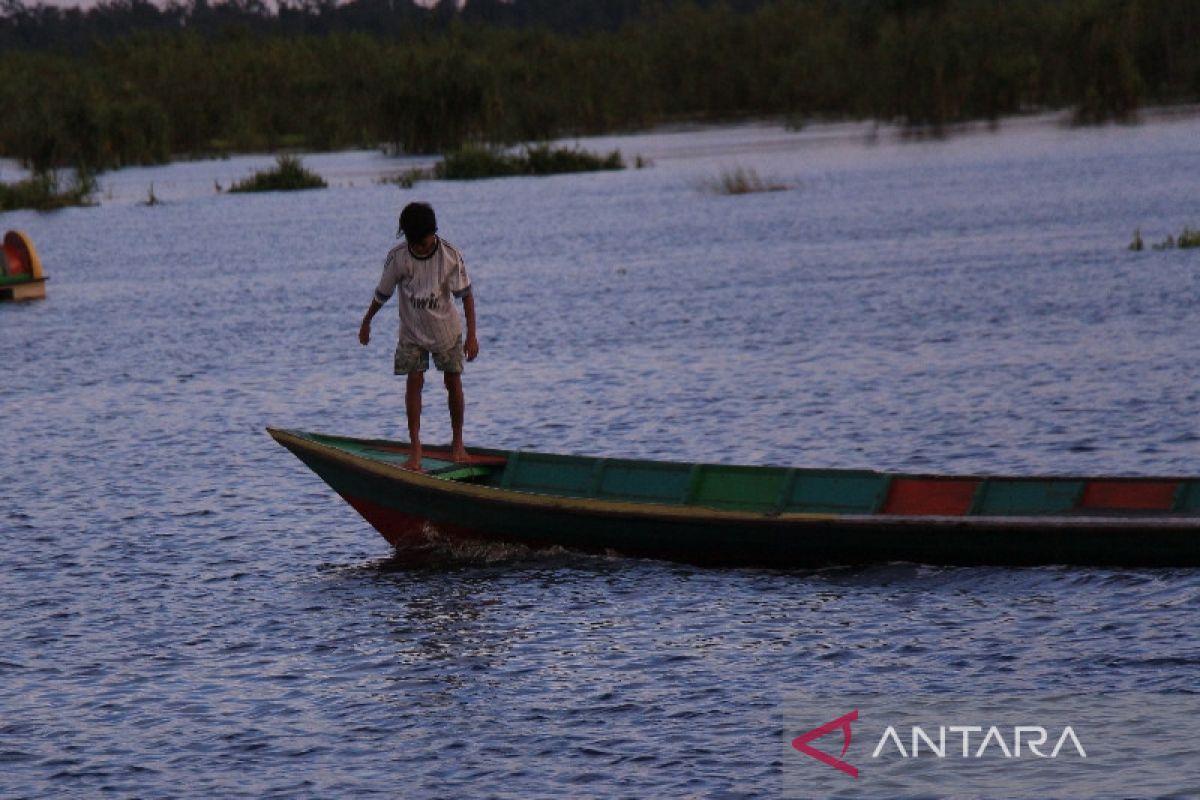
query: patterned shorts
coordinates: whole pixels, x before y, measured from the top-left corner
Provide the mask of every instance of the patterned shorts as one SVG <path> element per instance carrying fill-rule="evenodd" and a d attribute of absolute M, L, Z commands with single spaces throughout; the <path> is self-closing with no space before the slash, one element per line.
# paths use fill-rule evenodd
<path fill-rule="evenodd" d="M 405 375 L 412 372 L 423 372 L 428 370 L 430 352 L 419 345 L 402 339 L 397 346 L 394 359 L 394 375 Z M 459 373 L 463 372 L 464 357 L 463 340 L 461 334 L 447 351 L 432 353 L 434 365 L 442 373 Z"/>

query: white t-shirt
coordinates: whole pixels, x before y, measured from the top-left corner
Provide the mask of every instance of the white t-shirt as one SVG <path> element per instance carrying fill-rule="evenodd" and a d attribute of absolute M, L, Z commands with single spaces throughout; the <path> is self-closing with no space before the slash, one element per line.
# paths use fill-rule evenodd
<path fill-rule="evenodd" d="M 452 347 L 462 331 L 460 316 L 451 299 L 470 294 L 471 286 L 460 250 L 438 236 L 437 245 L 429 256 L 422 258 L 413 255 L 404 241 L 392 249 L 386 257 L 381 278 L 375 293 L 375 300 L 383 305 L 399 287 L 400 340 L 414 343 L 431 352 L 443 352 Z"/>

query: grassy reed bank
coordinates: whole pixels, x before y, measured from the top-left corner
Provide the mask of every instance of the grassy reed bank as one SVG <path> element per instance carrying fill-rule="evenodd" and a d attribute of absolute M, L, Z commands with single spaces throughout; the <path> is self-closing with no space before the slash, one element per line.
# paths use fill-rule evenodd
<path fill-rule="evenodd" d="M 27 179 L 11 183 L 0 183 L 0 211 L 27 209 L 46 211 L 68 207 L 90 205 L 96 189 L 95 179 L 88 173 L 79 174 L 65 184 L 56 172 L 41 172 Z"/>
<path fill-rule="evenodd" d="M 8 47 L 0 62 L 0 152 L 40 170 L 67 165 L 102 169 L 192 154 L 281 148 L 332 149 L 382 145 L 410 153 L 450 152 L 466 146 L 509 145 L 686 120 L 715 121 L 773 115 L 797 121 L 819 118 L 872 118 L 935 132 L 955 123 L 1041 109 L 1071 109 L 1077 122 L 1134 121 L 1144 103 L 1196 102 L 1200 94 L 1200 19 L 1193 0 L 961 0 L 727 0 L 628 0 L 626 11 L 591 27 L 488 24 L 489 15 L 516 15 L 541 6 L 525 0 L 508 4 L 473 0 L 457 14 L 448 2 L 421 16 L 399 0 L 394 7 L 409 15 L 397 23 L 378 0 L 356 0 L 341 6 L 286 6 L 274 17 L 246 5 L 195 2 L 172 26 L 150 25 L 69 49 Z M 152 17 L 148 3 L 131 0 L 127 13 Z M 11 23 L 21 2 L 13 0 L 0 20 Z M 316 26 L 325 14 L 341 14 L 339 25 Z M 356 30 L 352 12 L 364 14 L 375 14 Z M 106 13 L 119 15 L 126 6 L 114 3 Z"/>
<path fill-rule="evenodd" d="M 519 152 L 511 153 L 493 148 L 477 147 L 466 147 L 447 154 L 433 169 L 433 176 L 441 179 L 456 180 L 523 175 L 536 176 L 581 172 L 623 169 L 625 165 L 618 151 L 614 151 L 606 156 L 600 156 L 577 149 L 553 148 L 547 145 L 526 146 Z"/>

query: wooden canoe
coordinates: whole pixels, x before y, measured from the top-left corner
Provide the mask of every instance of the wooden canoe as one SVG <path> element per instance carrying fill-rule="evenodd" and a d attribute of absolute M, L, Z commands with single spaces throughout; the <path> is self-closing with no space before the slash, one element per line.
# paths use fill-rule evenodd
<path fill-rule="evenodd" d="M 269 428 L 270 435 L 307 465 L 396 547 L 424 541 L 432 529 L 443 536 L 666 558 L 706 564 L 798 566 L 899 561 L 973 565 L 1083 564 L 1125 566 L 1200 566 L 1200 477 L 996 477 L 895 474 L 870 471 L 755 467 L 582 457 L 519 451 L 474 449 L 468 464 L 452 464 L 445 449 L 425 446 L 422 473 L 402 469 L 409 452 L 403 442 L 359 439 Z"/>

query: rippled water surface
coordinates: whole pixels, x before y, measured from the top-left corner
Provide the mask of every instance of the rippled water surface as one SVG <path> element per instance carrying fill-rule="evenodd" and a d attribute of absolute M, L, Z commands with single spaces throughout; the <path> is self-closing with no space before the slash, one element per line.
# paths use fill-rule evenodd
<path fill-rule="evenodd" d="M 436 204 L 443 235 L 466 251 L 479 305 L 482 355 L 467 371 L 468 444 L 669 459 L 988 473 L 1200 474 L 1200 250 L 1128 252 L 1135 227 L 1150 244 L 1199 223 L 1200 120 L 1187 116 L 1130 127 L 1072 130 L 1038 119 L 936 142 L 907 142 L 851 125 L 792 131 L 756 126 L 586 141 L 650 161 L 650 168 L 605 174 L 420 185 L 406 192 L 376 179 L 421 162 L 362 153 L 308 157 L 332 188 L 295 194 L 223 195 L 213 189 L 271 162 L 262 156 L 106 174 L 98 208 L 0 215 L 0 226 L 29 232 L 50 276 L 48 301 L 0 308 L 0 469 L 5 493 L 0 510 L 0 796 L 493 797 L 759 797 L 781 792 L 783 698 L 788 692 L 1195 691 L 1200 687 L 1200 575 L 1192 570 L 944 569 L 905 564 L 815 571 L 705 570 L 659 562 L 492 548 L 396 560 L 378 535 L 262 430 L 269 425 L 398 438 L 404 430 L 401 387 L 390 371 L 395 305 L 381 313 L 370 348 L 355 338 L 403 202 L 420 197 Z M 742 167 L 788 189 L 734 198 L 704 190 L 722 171 Z M 440 391 L 426 388 L 426 439 L 449 438 Z"/>

